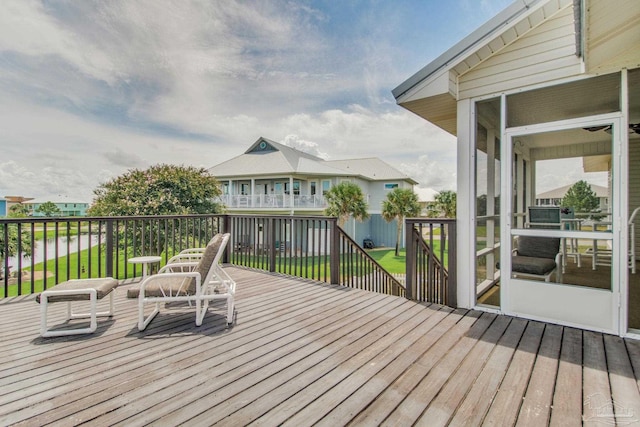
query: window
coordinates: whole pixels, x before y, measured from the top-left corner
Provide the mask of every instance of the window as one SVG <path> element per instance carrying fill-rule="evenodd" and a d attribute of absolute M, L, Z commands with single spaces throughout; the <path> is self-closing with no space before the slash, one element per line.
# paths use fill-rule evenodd
<path fill-rule="evenodd" d="M 399 187 L 400 186 L 396 183 L 385 183 L 384 186 L 385 190 L 391 190 Z"/>
<path fill-rule="evenodd" d="M 331 186 L 331 181 L 329 180 L 323 180 L 322 183 L 322 193 L 323 195 L 329 191 Z"/>
<path fill-rule="evenodd" d="M 309 184 L 309 191 L 310 195 L 316 195 L 317 189 L 317 182 L 315 181 L 311 181 Z"/>
<path fill-rule="evenodd" d="M 293 194 L 296 195 L 300 195 L 300 181 L 294 181 L 293 184 Z"/>
<path fill-rule="evenodd" d="M 241 184 L 241 195 L 249 195 L 249 184 L 245 183 Z"/>

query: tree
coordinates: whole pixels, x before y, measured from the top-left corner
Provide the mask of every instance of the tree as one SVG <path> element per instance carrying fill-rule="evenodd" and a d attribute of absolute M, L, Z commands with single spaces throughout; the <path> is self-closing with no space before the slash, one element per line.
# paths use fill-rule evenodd
<path fill-rule="evenodd" d="M 419 214 L 420 208 L 418 201 L 418 196 L 414 193 L 412 189 L 405 189 L 397 188 L 387 194 L 387 199 L 382 202 L 382 216 L 388 223 L 395 219 L 397 220 L 397 235 L 395 251 L 395 256 L 399 256 L 400 244 L 403 224 L 406 217 L 414 217 Z"/>
<path fill-rule="evenodd" d="M 592 191 L 591 187 L 585 180 L 580 180 L 571 187 L 569 189 L 562 200 L 561 205 L 562 207 L 573 207 L 575 212 L 591 212 L 595 210 L 599 207 L 599 200 L 594 191 Z"/>
<path fill-rule="evenodd" d="M 221 193 L 217 180 L 202 168 L 168 165 L 155 165 L 146 170 L 134 169 L 99 186 L 94 192 L 96 197 L 87 214 L 94 216 L 139 216 L 205 214 L 214 214 L 222 212 L 222 206 L 215 201 Z M 118 242 L 131 248 L 138 242 L 137 248 L 146 254 L 157 255 L 169 240 L 177 246 L 185 244 L 191 236 L 201 235 L 206 229 L 206 224 L 199 220 L 183 221 L 175 220 L 174 226 L 184 228 L 186 233 L 182 235 L 183 241 L 179 242 L 165 235 L 165 230 L 160 228 L 155 221 L 143 221 L 141 226 L 136 226 L 126 231 L 119 231 Z M 142 246 L 145 236 L 157 236 L 157 242 L 146 249 Z"/>
<path fill-rule="evenodd" d="M 455 218 L 456 216 L 457 194 L 453 191 L 446 190 L 448 191 L 442 191 L 436 194 L 434 202 L 429 205 L 428 210 L 428 216 L 432 218 Z"/>
<path fill-rule="evenodd" d="M 29 229 L 21 229 L 20 237 L 18 237 L 18 224 L 8 224 L 6 230 L 6 240 L 5 237 L 5 233 L 0 227 L 0 273 L 3 272 L 5 258 L 14 256 L 18 253 L 18 249 L 20 249 L 22 256 L 26 257 L 30 256 L 32 252 L 31 241 L 31 233 Z M 27 217 L 28 210 L 25 205 L 19 204 L 10 206 L 8 217 L 11 218 L 22 218 Z"/>
<path fill-rule="evenodd" d="M 17 204 L 11 206 L 9 209 L 8 217 L 11 218 L 23 218 L 27 217 L 29 212 L 27 207 L 21 203 L 17 203 Z"/>
<path fill-rule="evenodd" d="M 332 187 L 324 196 L 329 206 L 325 210 L 325 215 L 338 217 L 338 225 L 342 228 L 351 215 L 357 220 L 361 221 L 369 217 L 368 208 L 364 195 L 360 187 L 353 183 L 346 181 Z"/>
<path fill-rule="evenodd" d="M 201 214 L 218 213 L 222 211 L 221 206 L 215 201 L 221 193 L 217 180 L 203 168 L 199 168 L 170 165 L 155 165 L 146 170 L 133 169 L 122 175 L 100 185 L 93 193 L 97 196 L 88 211 L 88 215 L 99 216 L 158 215 Z"/>
<path fill-rule="evenodd" d="M 42 214 L 46 217 L 61 216 L 62 212 L 55 203 L 51 202 L 52 201 L 47 201 L 39 206 L 35 211 Z"/>

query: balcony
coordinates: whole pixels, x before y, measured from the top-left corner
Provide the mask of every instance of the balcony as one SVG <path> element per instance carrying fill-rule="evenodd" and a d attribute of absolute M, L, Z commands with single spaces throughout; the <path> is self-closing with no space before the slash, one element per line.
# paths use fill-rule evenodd
<path fill-rule="evenodd" d="M 99 321 L 97 332 L 91 335 L 43 339 L 39 337 L 39 307 L 32 295 L 0 300 L 0 332 L 2 363 L 0 374 L 0 425 L 149 425 L 330 425 L 571 425 L 581 425 L 582 420 L 595 425 L 627 425 L 640 419 L 640 398 L 636 381 L 640 366 L 640 342 L 507 316 L 415 302 L 404 298 L 238 267 L 224 267 L 239 283 L 236 299 L 237 321 L 227 329 L 222 307 L 211 307 L 201 327 L 194 327 L 194 309 L 177 305 L 162 311 L 144 332 L 137 331 L 137 301 L 126 298 L 126 289 L 136 281 L 126 279 L 116 291 L 115 318 Z M 65 304 L 51 305 L 50 321 L 64 317 Z"/>
<path fill-rule="evenodd" d="M 295 195 L 293 196 L 284 194 L 274 195 L 262 195 L 224 195 L 220 197 L 221 201 L 227 208 L 236 209 L 266 209 L 270 210 L 277 209 L 323 210 L 328 206 L 323 196 L 319 195 Z"/>

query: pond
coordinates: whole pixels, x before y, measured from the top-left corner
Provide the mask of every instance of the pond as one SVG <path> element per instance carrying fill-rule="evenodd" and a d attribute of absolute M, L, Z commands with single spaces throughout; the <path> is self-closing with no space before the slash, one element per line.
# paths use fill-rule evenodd
<path fill-rule="evenodd" d="M 61 237 L 57 239 L 58 250 L 56 255 L 56 239 L 39 240 L 35 242 L 35 246 L 31 257 L 24 257 L 22 259 L 22 268 L 30 267 L 32 257 L 35 264 L 45 261 L 45 248 L 46 250 L 46 259 L 50 260 L 80 251 L 98 245 L 98 235 L 92 235 L 90 240 L 88 234 L 83 234 L 79 236 Z M 8 264 L 11 270 L 18 268 L 18 256 L 10 257 Z M 0 267 L 4 267 L 4 263 Z"/>

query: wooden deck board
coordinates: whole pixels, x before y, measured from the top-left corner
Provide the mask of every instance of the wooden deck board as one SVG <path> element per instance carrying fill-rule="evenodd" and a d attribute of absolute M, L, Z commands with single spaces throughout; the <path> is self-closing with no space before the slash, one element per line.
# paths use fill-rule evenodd
<path fill-rule="evenodd" d="M 561 351 L 559 362 L 550 421 L 551 426 L 565 427 L 582 425 L 582 409 L 583 405 L 582 394 L 576 389 L 576 385 L 582 384 L 582 331 L 570 328 L 564 328 Z"/>
<path fill-rule="evenodd" d="M 524 394 L 529 381 L 544 329 L 544 324 L 535 322 L 529 322 L 518 347 L 511 361 L 506 374 L 483 422 L 485 425 L 514 425 L 521 406 Z"/>
<path fill-rule="evenodd" d="M 609 425 L 614 425 L 615 421 L 612 411 L 609 415 L 606 410 L 602 412 L 602 409 L 612 407 L 611 387 L 607 370 L 606 357 L 604 346 L 604 340 L 602 335 L 592 332 L 583 332 L 583 364 L 584 368 L 583 377 L 583 425 L 590 426 L 601 425 L 603 422 Z"/>
<path fill-rule="evenodd" d="M 521 319 L 514 319 L 494 350 L 482 371 L 475 380 L 451 421 L 452 425 L 462 425 L 473 426 L 480 425 L 493 400 L 496 393 L 505 375 L 510 362 L 526 327 L 527 322 Z"/>
<path fill-rule="evenodd" d="M 411 302 L 405 299 L 227 266 L 238 283 L 236 324 L 227 329 L 222 306 L 212 306 L 201 327 L 196 327 L 194 310 L 183 304 L 170 305 L 142 332 L 137 331 L 137 302 L 124 297 L 130 283 L 117 289 L 115 318 L 99 321 L 98 331 L 91 335 L 43 339 L 39 337 L 39 305 L 29 296 L 0 301 L 0 425 L 196 425 L 408 425 L 569 425 L 615 423 L 623 425 L 640 418 L 640 343 L 606 335 L 492 314 Z M 62 320 L 64 304 L 52 304 L 51 321 Z M 610 416 L 601 410 L 603 405 L 613 408 Z"/>
<path fill-rule="evenodd" d="M 520 426 L 530 426 L 547 425 L 549 420 L 554 388 L 556 382 L 558 362 L 560 352 L 562 336 L 562 328 L 556 325 L 547 325 L 545 330 L 529 383 L 519 412 L 517 423 Z"/>

